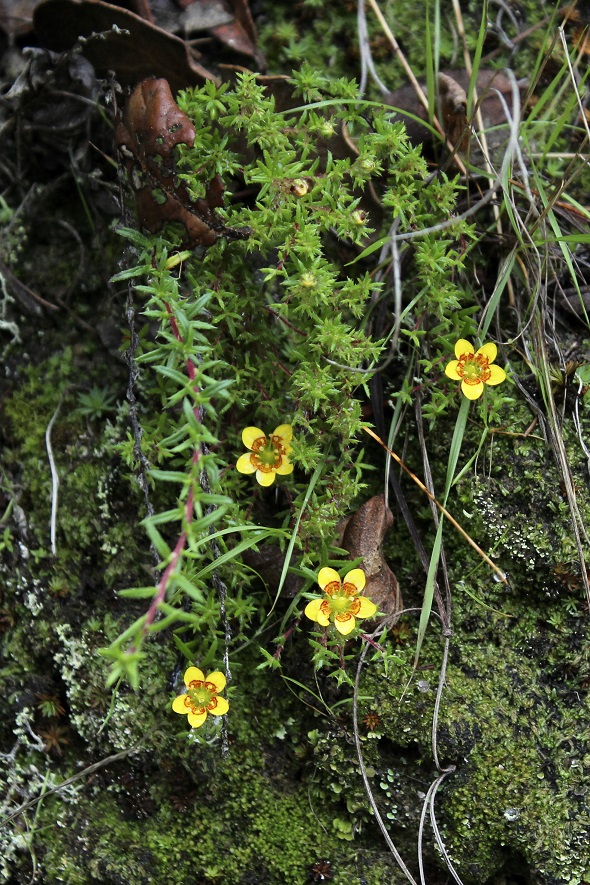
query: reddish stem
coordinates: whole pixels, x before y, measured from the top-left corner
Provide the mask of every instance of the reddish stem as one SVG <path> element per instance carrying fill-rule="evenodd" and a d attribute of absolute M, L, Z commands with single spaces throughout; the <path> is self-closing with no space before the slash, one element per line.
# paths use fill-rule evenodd
<path fill-rule="evenodd" d="M 364 633 L 361 633 L 360 636 L 363 640 L 370 644 L 375 649 L 381 651 L 379 652 L 385 653 L 385 649 L 380 645 L 374 641 L 371 637 Z"/>
<path fill-rule="evenodd" d="M 180 561 L 186 542 L 188 530 L 193 518 L 194 488 L 191 484 L 185 507 L 184 520 L 185 526 L 178 539 L 168 564 L 157 586 L 157 590 L 148 610 L 142 630 L 142 635 L 144 638 L 156 616 L 159 606 L 165 598 L 168 584 L 171 576 Z M 177 341 L 182 342 L 182 338 L 176 320 L 168 303 L 166 303 L 172 330 Z M 187 358 L 186 369 L 189 379 L 194 382 L 196 376 L 195 365 L 191 358 Z M 197 465 L 202 453 L 200 446 L 193 451 L 191 468 Z M 195 405 L 193 412 L 197 420 L 201 421 L 201 415 L 199 407 Z M 198 387 L 194 384 L 193 390 L 198 393 Z"/>

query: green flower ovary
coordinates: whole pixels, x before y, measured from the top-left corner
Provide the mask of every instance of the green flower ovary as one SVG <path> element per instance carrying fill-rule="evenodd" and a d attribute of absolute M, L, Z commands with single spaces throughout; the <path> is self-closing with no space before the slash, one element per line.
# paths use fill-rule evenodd
<path fill-rule="evenodd" d="M 252 459 L 256 467 L 261 468 L 276 468 L 280 467 L 282 460 L 282 456 L 285 452 L 280 439 L 274 436 L 269 439 L 265 437 L 260 438 L 253 443 L 252 448 L 253 452 Z"/>
<path fill-rule="evenodd" d="M 457 367 L 457 373 L 465 383 L 473 385 L 482 382 L 486 382 L 491 376 L 491 371 L 488 358 L 482 354 L 471 354 L 467 353 L 460 356 Z"/>
<path fill-rule="evenodd" d="M 349 595 L 337 595 L 331 597 L 329 603 L 331 611 L 335 614 L 343 614 L 348 613 L 354 600 Z"/>

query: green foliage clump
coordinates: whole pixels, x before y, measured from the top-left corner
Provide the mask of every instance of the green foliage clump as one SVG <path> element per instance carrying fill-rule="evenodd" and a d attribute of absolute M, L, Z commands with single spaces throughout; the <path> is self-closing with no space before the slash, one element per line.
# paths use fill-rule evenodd
<path fill-rule="evenodd" d="M 425 162 L 384 106 L 358 103 L 353 81 L 330 82 L 304 65 L 293 77 L 290 105 L 303 100 L 294 110 L 277 111 L 275 95 L 250 73 L 238 74 L 234 88 L 207 83 L 203 88 L 180 93 L 179 104 L 195 124 L 195 144 L 180 147 L 179 174 L 195 199 L 204 197 L 213 178 L 219 175 L 239 193 L 218 212 L 229 227 L 250 230 L 246 240 L 221 239 L 210 249 L 173 256 L 184 232 L 169 230 L 156 241 L 127 230 L 140 259 L 117 279 L 146 278 L 134 290 L 145 300 L 141 315 L 157 326 L 156 341 L 140 335 L 135 352 L 144 402 L 141 443 L 131 438 L 122 450 L 132 469 L 146 469 L 150 483 L 180 487 L 180 496 L 163 494 L 168 508 L 144 521 L 149 535 L 166 571 L 157 593 L 148 587 L 129 590 L 129 595 L 152 598 L 152 611 L 136 622 L 107 654 L 114 662 L 113 678 L 125 672 L 137 684 L 138 649 L 146 635 L 181 620 L 186 623 L 176 641 L 188 659 L 214 660 L 223 609 L 235 622 L 239 640 L 245 639 L 270 602 L 263 594 L 239 601 L 244 587 L 254 587 L 252 574 L 240 563 L 240 554 L 271 535 L 283 546 L 295 527 L 301 567 L 308 578 L 329 560 L 338 522 L 365 486 L 364 451 L 358 444 L 367 385 L 387 347 L 392 330 L 376 336 L 372 313 L 382 297 L 382 284 L 374 279 L 366 259 L 387 242 L 392 223 L 400 233 L 432 228 L 414 248 L 414 283 L 418 298 L 427 299 L 437 326 L 428 339 L 437 352 L 447 348 L 447 339 L 471 327 L 467 312 L 446 310 L 450 300 L 459 307 L 459 290 L 453 276 L 463 260 L 455 242 L 470 229 L 451 218 L 456 186 L 443 175 L 429 178 Z M 242 448 L 241 429 L 253 425 L 268 433 L 285 422 L 293 425 L 293 479 L 282 480 L 274 506 L 233 468 Z M 417 340 L 423 336 L 409 309 L 400 320 L 401 332 Z M 384 196 L 382 205 L 370 193 L 375 185 Z M 153 606 L 166 616 L 154 622 Z M 135 650 L 125 658 L 126 645 Z"/>

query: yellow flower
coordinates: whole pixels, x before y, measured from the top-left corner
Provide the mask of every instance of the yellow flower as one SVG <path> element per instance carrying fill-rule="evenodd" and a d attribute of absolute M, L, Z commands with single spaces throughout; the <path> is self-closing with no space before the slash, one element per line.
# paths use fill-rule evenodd
<path fill-rule="evenodd" d="M 227 700 L 217 694 L 225 688 L 226 679 L 223 673 L 219 671 L 212 672 L 207 677 L 199 668 L 190 666 L 184 674 L 184 681 L 187 688 L 186 693 L 176 697 L 171 705 L 174 712 L 188 715 L 189 725 L 195 728 L 200 727 L 206 720 L 208 713 L 215 716 L 227 714 L 229 707 Z"/>
<path fill-rule="evenodd" d="M 288 457 L 291 450 L 292 426 L 288 424 L 278 426 L 269 438 L 258 427 L 246 427 L 242 433 L 243 444 L 251 451 L 240 456 L 236 464 L 236 468 L 240 473 L 247 474 L 256 473 L 256 479 L 261 486 L 271 486 L 275 479 L 275 474 L 282 476 L 290 474 L 294 468 Z"/>
<path fill-rule="evenodd" d="M 485 385 L 498 385 L 506 379 L 506 373 L 500 366 L 492 365 L 497 355 L 497 346 L 493 343 L 485 344 L 475 352 L 473 345 L 465 339 L 459 339 L 455 346 L 455 354 L 457 358 L 448 363 L 445 369 L 445 374 L 453 380 L 460 380 L 463 394 L 470 400 L 478 399 L 482 395 Z"/>
<path fill-rule="evenodd" d="M 354 569 L 348 572 L 342 581 L 334 569 L 325 567 L 321 569 L 318 575 L 318 583 L 326 595 L 325 597 L 318 597 L 309 602 L 305 609 L 306 616 L 324 627 L 328 626 L 332 617 L 336 629 L 343 635 L 347 635 L 354 629 L 356 619 L 371 617 L 377 612 L 377 607 L 370 599 L 359 595 L 365 586 L 366 580 L 365 572 L 361 569 Z"/>

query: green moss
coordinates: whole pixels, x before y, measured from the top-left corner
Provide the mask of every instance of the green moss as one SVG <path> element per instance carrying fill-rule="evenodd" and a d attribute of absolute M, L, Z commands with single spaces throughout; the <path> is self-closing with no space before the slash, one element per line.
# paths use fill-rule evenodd
<path fill-rule="evenodd" d="M 316 716 L 290 694 L 279 692 L 274 671 L 257 671 L 255 657 L 243 652 L 232 665 L 239 690 L 230 694 L 230 755 L 222 760 L 217 727 L 198 735 L 200 743 L 191 743 L 167 706 L 175 691 L 171 675 L 182 666 L 168 646 L 155 639 L 146 646 L 145 677 L 140 695 L 121 688 L 102 738 L 97 737 L 111 699 L 104 689 L 105 669 L 95 653 L 121 631 L 121 618 L 97 610 L 80 622 L 66 603 L 57 626 L 52 624 L 41 592 L 41 610 L 31 621 L 31 608 L 20 602 L 15 629 L 4 638 L 5 659 L 13 661 L 3 674 L 3 696 L 21 702 L 23 689 L 32 696 L 49 672 L 67 704 L 72 741 L 58 770 L 66 777 L 79 754 L 123 748 L 143 739 L 148 750 L 98 775 L 98 783 L 85 784 L 74 805 L 56 801 L 42 805 L 32 846 L 48 882 L 105 881 L 229 882 L 306 883 L 311 866 L 324 856 L 332 862 L 335 883 L 395 883 L 403 881 L 389 857 L 368 808 L 354 749 L 350 716 Z M 586 848 L 590 775 L 587 680 L 590 675 L 590 653 L 579 588 L 570 589 L 550 574 L 569 550 L 568 517 L 561 504 L 557 476 L 540 439 L 516 440 L 495 436 L 491 474 L 474 485 L 463 479 L 452 506 L 484 547 L 495 541 L 498 560 L 514 576 L 511 589 L 495 583 L 459 537 L 447 530 L 447 549 L 461 566 L 454 589 L 454 633 L 439 723 L 439 751 L 443 764 L 457 766 L 436 797 L 436 813 L 447 850 L 466 885 L 500 882 L 501 872 L 528 871 L 531 883 L 581 883 L 588 874 Z M 434 620 L 422 649 L 419 671 L 401 699 L 412 672 L 413 635 L 397 646 L 385 680 L 377 663 L 369 668 L 361 684 L 360 736 L 376 801 L 404 858 L 412 859 L 424 794 L 436 775 L 429 746 L 434 694 L 442 647 Z M 433 878 L 442 867 L 430 834 L 424 844 L 425 863 Z M 56 764 L 30 746 L 18 767 L 46 763 L 57 775 Z M 284 664 L 303 685 L 311 677 L 296 664 L 297 655 Z M 27 869 L 27 853 L 23 844 L 12 860 L 13 869 Z M 382 719 L 373 733 L 362 722 L 369 709 Z M 328 703 L 343 697 L 319 676 Z M 582 464 L 566 428 L 572 463 L 581 471 Z M 538 533 L 531 539 L 531 489 Z M 410 557 L 398 538 L 394 558 Z M 497 616 L 467 593 L 512 617 Z M 405 579 L 406 602 L 412 603 L 412 583 Z M 524 416 L 505 414 L 515 428 Z M 579 505 L 587 506 L 583 487 Z"/>
<path fill-rule="evenodd" d="M 124 481 L 115 453 L 118 431 L 104 420 L 90 428 L 77 408 L 77 390 L 82 377 L 84 385 L 96 370 L 93 364 L 94 349 L 89 347 L 68 348 L 20 369 L 23 378 L 17 389 L 5 398 L 3 406 L 3 467 L 11 482 L 26 529 L 29 552 L 34 557 L 35 573 L 41 605 L 47 604 L 48 597 L 64 599 L 77 593 L 89 572 L 97 567 L 108 587 L 127 583 L 145 554 L 140 554 L 133 532 L 127 533 L 122 544 L 121 524 L 128 517 L 135 527 L 140 500 L 126 490 L 127 504 L 123 504 L 121 485 Z M 59 481 L 57 515 L 56 558 L 50 554 L 50 524 L 53 484 L 46 444 L 47 427 L 55 413 L 51 439 Z M 18 590 L 19 574 L 25 582 L 30 560 L 19 558 L 14 548 L 4 550 L 5 571 L 10 575 L 7 586 Z"/>
<path fill-rule="evenodd" d="M 590 782 L 590 760 L 585 749 L 589 728 L 579 721 L 587 709 L 587 700 L 576 689 L 576 679 L 555 670 L 550 661 L 559 658 L 563 664 L 571 657 L 573 638 L 582 627 L 579 618 L 570 618 L 568 628 L 558 635 L 537 617 L 534 625 L 526 615 L 526 600 L 512 608 L 514 619 L 502 626 L 495 617 L 474 636 L 460 630 L 466 606 L 461 603 L 457 647 L 448 674 L 449 691 L 446 696 L 441 724 L 441 743 L 445 757 L 458 764 L 458 774 L 449 785 L 448 799 L 444 809 L 447 836 L 453 855 L 476 883 L 500 865 L 508 850 L 522 854 L 539 881 L 577 882 L 589 871 L 587 855 L 578 847 L 588 835 L 588 806 L 583 798 Z M 555 853 L 556 838 L 565 850 Z"/>
<path fill-rule="evenodd" d="M 336 885 L 394 883 L 398 881 L 388 861 L 361 839 L 352 851 L 339 837 L 335 803 L 326 789 L 322 802 L 310 796 L 307 784 L 300 781 L 289 750 L 285 750 L 285 766 L 276 767 L 276 748 L 259 740 L 258 747 L 233 744 L 227 759 L 221 760 L 217 751 L 194 745 L 184 764 L 162 756 L 159 769 L 141 755 L 130 767 L 109 773 L 107 789 L 88 787 L 79 794 L 75 806 L 48 807 L 47 819 L 59 818 L 60 826 L 38 839 L 38 854 L 48 882 L 76 882 L 110 881 L 127 885 L 152 881 L 183 885 L 198 881 L 204 883 L 226 882 L 230 885 L 253 882 L 281 885 L 304 885 L 314 864 L 323 858 L 330 860 Z M 40 825 L 46 820 L 42 810 Z"/>
<path fill-rule="evenodd" d="M 459 493 L 464 507 L 469 507 L 469 526 L 493 553 L 496 560 L 509 572 L 513 588 L 519 593 L 540 593 L 556 599 L 566 591 L 563 574 L 568 567 L 572 568 L 581 587 L 580 570 L 572 526 L 572 519 L 561 474 L 549 446 L 541 439 L 522 438 L 517 435 L 513 438 L 494 436 L 487 476 L 464 485 Z M 565 421 L 561 431 L 568 454 L 568 460 L 576 486 L 576 501 L 584 525 L 590 525 L 590 496 L 583 476 L 586 469 L 583 453 L 571 422 Z M 516 419 L 511 425 L 517 429 L 521 423 Z"/>

